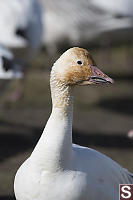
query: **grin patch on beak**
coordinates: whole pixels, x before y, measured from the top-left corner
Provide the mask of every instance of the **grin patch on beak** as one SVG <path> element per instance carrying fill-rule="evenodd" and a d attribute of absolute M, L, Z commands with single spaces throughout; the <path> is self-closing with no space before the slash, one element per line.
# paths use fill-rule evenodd
<path fill-rule="evenodd" d="M 95 66 L 90 66 L 91 70 L 91 75 L 89 79 L 90 84 L 93 83 L 91 84 L 105 83 L 111 83 L 112 84 L 114 82 L 113 79 L 112 79 L 105 74 Z"/>

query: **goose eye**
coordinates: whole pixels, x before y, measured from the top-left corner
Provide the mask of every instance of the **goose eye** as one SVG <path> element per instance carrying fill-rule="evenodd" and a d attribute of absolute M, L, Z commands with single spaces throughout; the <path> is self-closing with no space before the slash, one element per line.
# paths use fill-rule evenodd
<path fill-rule="evenodd" d="M 82 61 L 78 60 L 77 63 L 78 65 L 82 65 Z"/>

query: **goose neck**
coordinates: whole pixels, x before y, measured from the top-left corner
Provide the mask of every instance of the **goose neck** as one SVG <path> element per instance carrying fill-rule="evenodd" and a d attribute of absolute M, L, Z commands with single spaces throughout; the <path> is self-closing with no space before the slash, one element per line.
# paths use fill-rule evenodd
<path fill-rule="evenodd" d="M 56 84 L 51 83 L 51 90 L 52 104 L 52 108 L 54 112 L 58 112 L 61 114 L 59 115 L 70 116 L 72 114 L 73 108 L 73 88 L 69 86 L 62 83 L 57 82 Z"/>
<path fill-rule="evenodd" d="M 35 162 L 34 163 L 41 167 L 45 170 L 52 171 L 56 171 L 60 169 L 69 168 L 71 164 L 72 154 L 72 125 L 73 103 L 73 89 L 68 86 L 59 83 L 53 84 L 53 82 L 51 82 L 51 87 L 52 105 L 52 112 L 50 117 L 45 127 L 42 135 L 31 156 L 32 158 Z"/>

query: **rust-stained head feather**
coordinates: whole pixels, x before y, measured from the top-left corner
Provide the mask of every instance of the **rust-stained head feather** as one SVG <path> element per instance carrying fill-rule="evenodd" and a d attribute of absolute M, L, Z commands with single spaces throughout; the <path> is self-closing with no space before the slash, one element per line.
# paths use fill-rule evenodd
<path fill-rule="evenodd" d="M 99 82 L 103 82 L 103 78 L 104 79 L 110 78 L 104 74 L 97 68 L 94 69 L 94 65 L 95 67 L 96 65 L 90 53 L 86 50 L 82 48 L 76 47 L 68 49 L 59 59 L 58 59 L 54 65 L 52 70 L 51 77 L 54 76 L 54 80 L 55 80 L 66 85 L 81 85 L 92 84 L 96 82 L 97 81 L 90 81 L 90 78 L 95 75 L 97 76 L 97 74 L 100 81 Z M 112 79 L 108 79 L 108 83 L 110 80 Z M 98 83 L 98 79 L 97 82 Z"/>

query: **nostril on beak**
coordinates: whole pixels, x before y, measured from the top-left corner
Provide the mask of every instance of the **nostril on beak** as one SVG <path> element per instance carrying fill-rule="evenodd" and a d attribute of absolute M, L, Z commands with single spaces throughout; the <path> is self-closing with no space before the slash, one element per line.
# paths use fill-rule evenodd
<path fill-rule="evenodd" d="M 109 77 L 100 70 L 95 66 L 90 66 L 91 68 L 91 77 L 95 77 L 96 79 L 103 80 L 105 82 L 113 84 L 114 83 L 113 79 Z"/>

